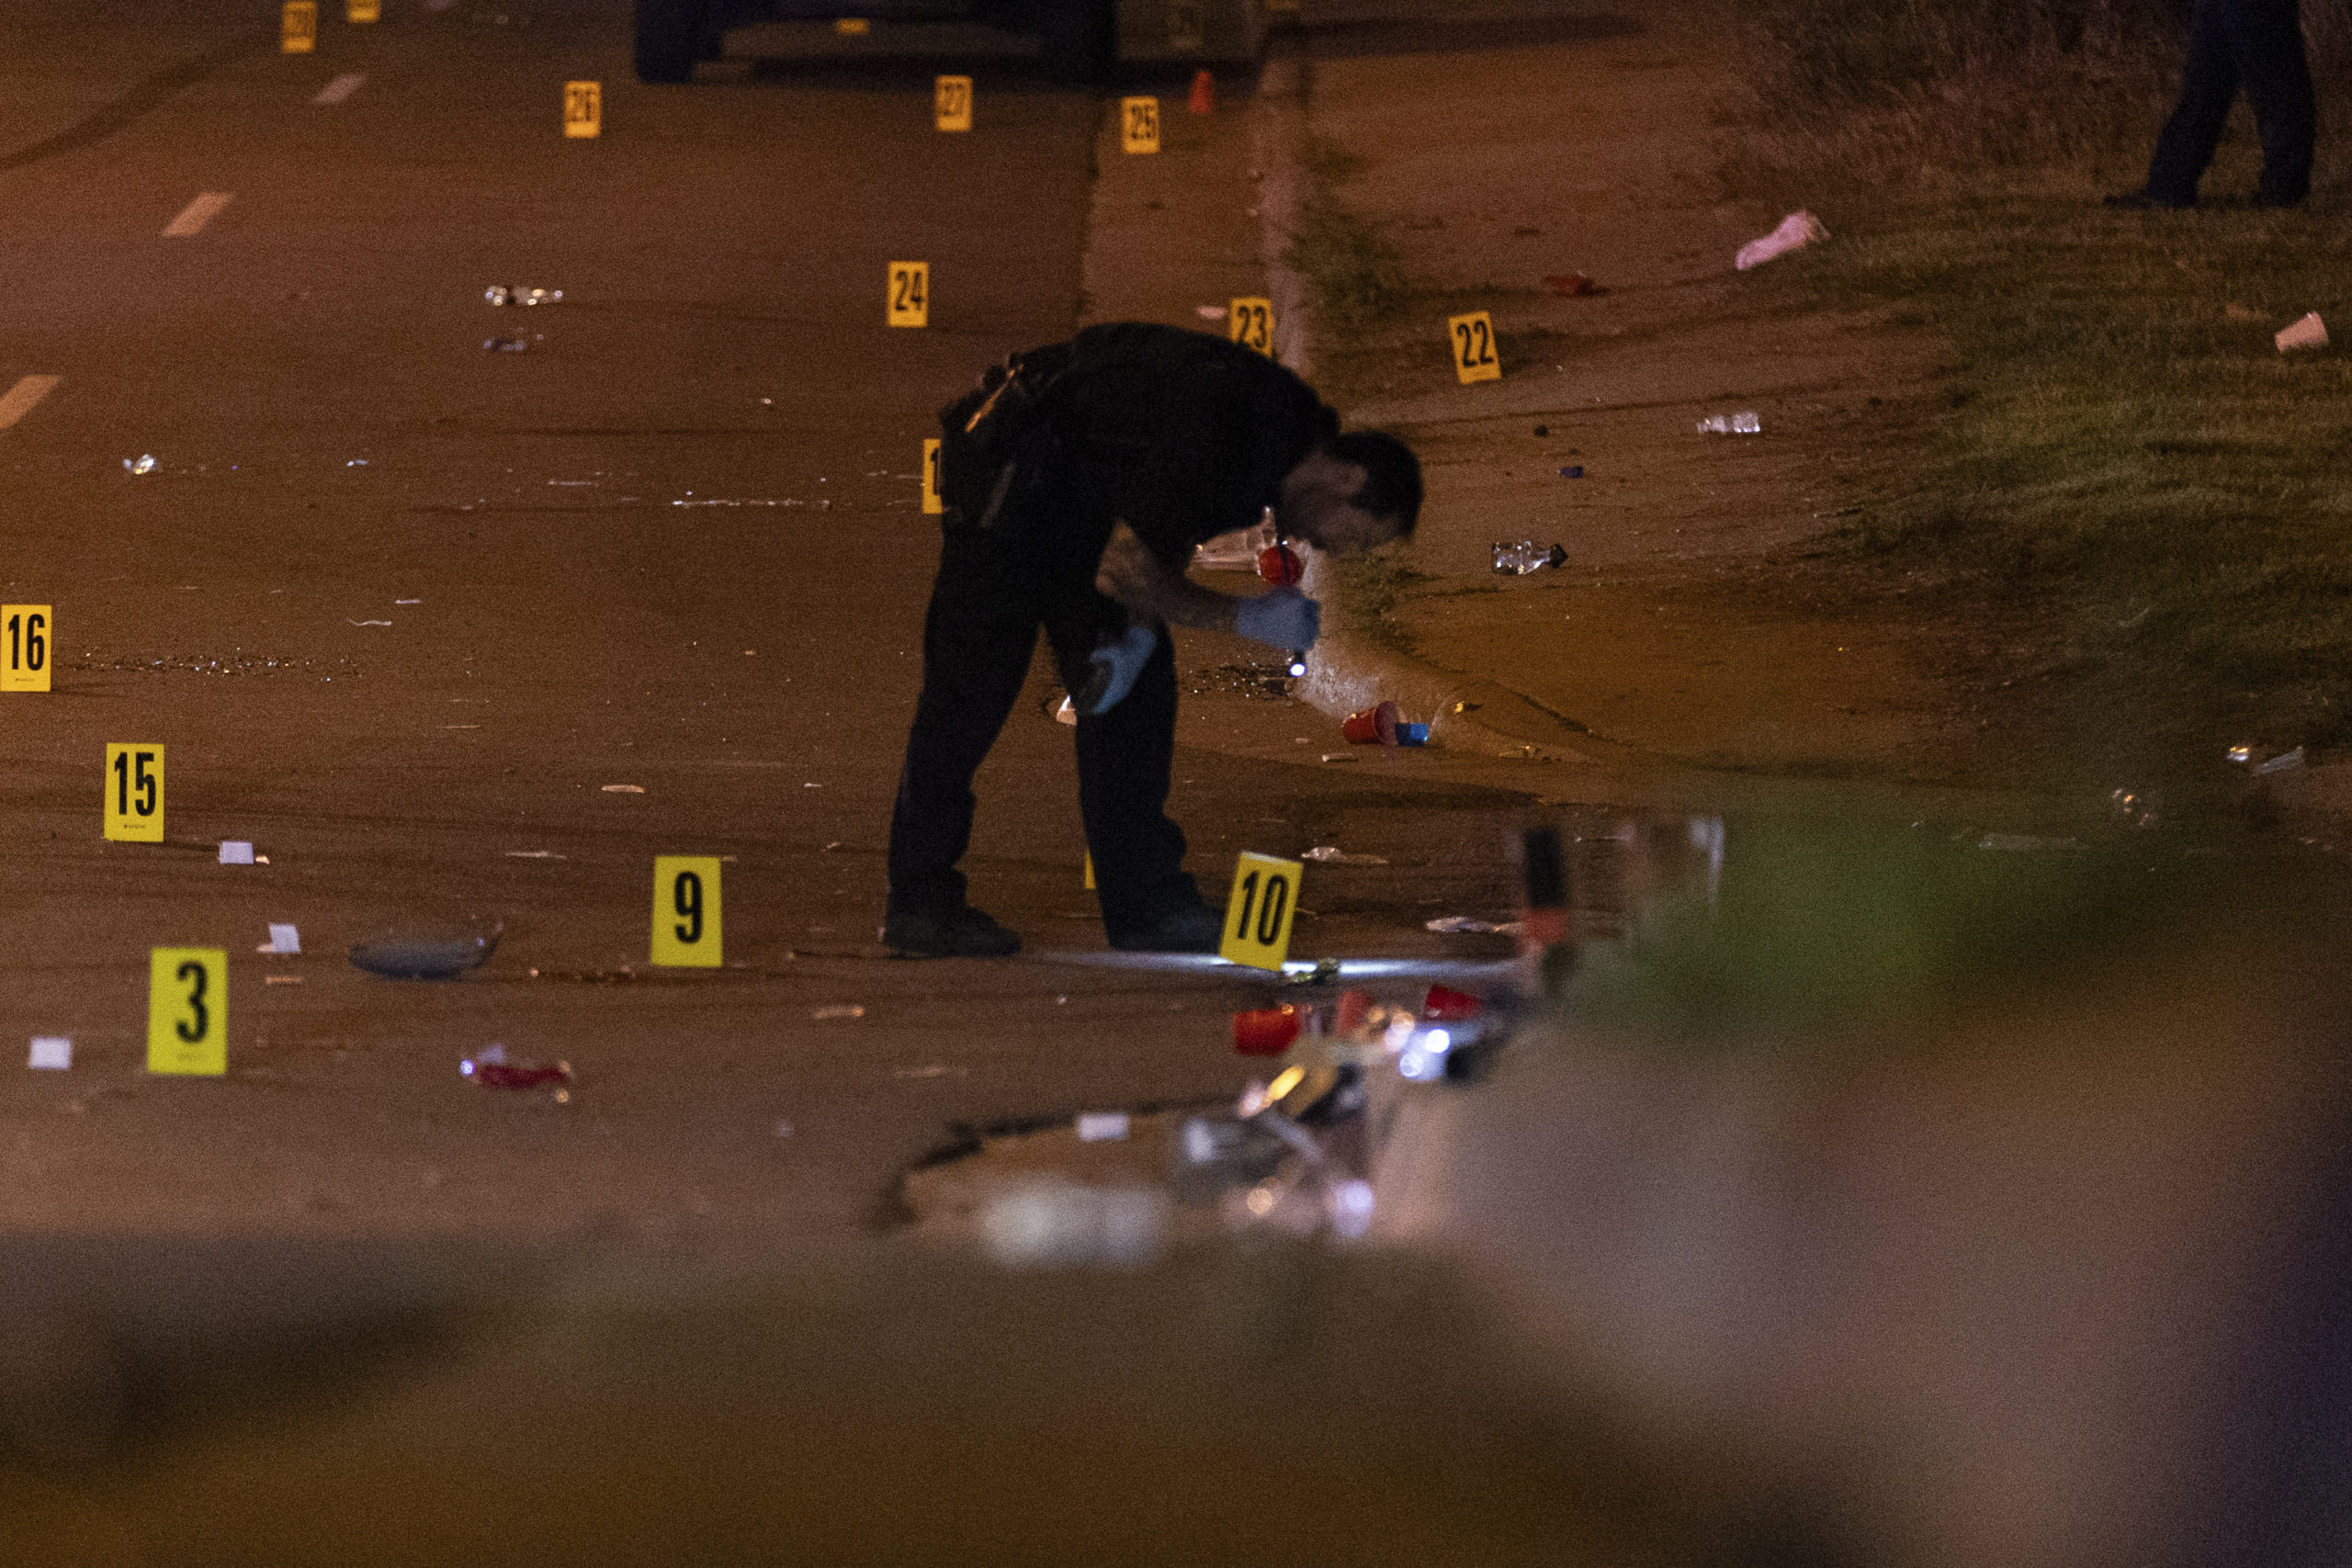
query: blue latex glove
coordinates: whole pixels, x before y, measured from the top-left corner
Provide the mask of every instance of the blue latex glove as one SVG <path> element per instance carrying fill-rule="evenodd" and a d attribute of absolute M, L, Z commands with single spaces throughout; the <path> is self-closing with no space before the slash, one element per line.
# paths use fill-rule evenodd
<path fill-rule="evenodd" d="M 1073 695 L 1072 705 L 1080 715 L 1096 717 L 1112 710 L 1130 692 L 1155 649 L 1158 633 L 1149 626 L 1132 626 L 1120 638 L 1102 644 L 1090 656 L 1091 669 L 1084 690 Z"/>
<path fill-rule="evenodd" d="M 1283 650 L 1303 652 L 1313 645 L 1319 632 L 1319 604 L 1295 588 L 1285 586 L 1240 603 L 1236 613 L 1236 629 L 1243 636 Z"/>

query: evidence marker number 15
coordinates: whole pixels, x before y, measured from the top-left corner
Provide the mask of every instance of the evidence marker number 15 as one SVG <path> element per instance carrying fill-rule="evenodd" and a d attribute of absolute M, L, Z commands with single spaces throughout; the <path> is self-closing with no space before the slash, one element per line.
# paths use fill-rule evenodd
<path fill-rule="evenodd" d="M 1219 956 L 1239 964 L 1279 972 L 1286 957 L 1296 914 L 1296 893 L 1303 872 L 1303 863 L 1244 852 L 1239 857 L 1227 910 Z"/>
<path fill-rule="evenodd" d="M 51 653 L 54 641 L 51 606 L 45 604 L 0 604 L 0 640 L 5 640 L 5 649 L 0 649 L 0 692 L 47 692 L 51 689 Z"/>
<path fill-rule="evenodd" d="M 162 842 L 164 836 L 164 747 L 135 743 L 107 744 L 104 794 L 104 838 L 110 840 Z"/>

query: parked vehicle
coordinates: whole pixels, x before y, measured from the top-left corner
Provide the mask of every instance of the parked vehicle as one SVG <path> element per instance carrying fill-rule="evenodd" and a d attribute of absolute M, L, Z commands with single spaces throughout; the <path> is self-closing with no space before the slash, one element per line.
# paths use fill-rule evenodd
<path fill-rule="evenodd" d="M 951 58 L 1035 60 L 1068 80 L 1100 80 L 1116 65 L 1232 62 L 1256 60 L 1267 34 L 1267 0 L 635 0 L 635 63 L 640 81 L 662 83 L 689 82 L 697 61 L 719 58 L 729 31 L 768 25 L 765 42 L 796 55 L 846 59 L 887 57 L 910 52 Z"/>

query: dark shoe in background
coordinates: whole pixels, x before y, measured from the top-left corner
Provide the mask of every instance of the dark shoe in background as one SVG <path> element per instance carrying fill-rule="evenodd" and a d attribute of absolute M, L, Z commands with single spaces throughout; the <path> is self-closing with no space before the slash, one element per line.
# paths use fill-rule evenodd
<path fill-rule="evenodd" d="M 1223 931 L 1223 914 L 1202 904 L 1177 907 L 1148 924 L 1110 933 L 1111 944 L 1121 951 L 1182 953 L 1216 953 L 1220 948 Z"/>
<path fill-rule="evenodd" d="M 1018 934 L 1004 927 L 984 912 L 968 906 L 938 912 L 895 910 L 888 913 L 882 931 L 882 942 L 901 956 L 928 958 L 962 956 L 1000 957 L 1017 953 L 1023 945 Z"/>

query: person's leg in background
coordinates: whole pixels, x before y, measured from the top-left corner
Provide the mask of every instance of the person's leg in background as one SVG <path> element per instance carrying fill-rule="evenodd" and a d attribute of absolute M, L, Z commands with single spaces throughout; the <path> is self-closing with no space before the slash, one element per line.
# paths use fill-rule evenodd
<path fill-rule="evenodd" d="M 1194 880 L 1182 870 L 1187 840 L 1165 811 L 1171 778 L 1179 690 L 1171 637 L 1161 627 L 1153 651 L 1126 697 L 1104 715 L 1078 718 L 1076 741 L 1081 807 L 1106 932 L 1114 946 L 1169 951 L 1214 951 L 1219 932 L 1219 919 L 1206 908 Z M 1124 613 L 1098 593 L 1047 616 L 1046 626 L 1066 679 L 1083 672 L 1088 654 L 1110 626 L 1124 624 Z"/>
<path fill-rule="evenodd" d="M 977 800 L 970 786 L 975 773 L 997 739 L 1027 676 L 1039 625 L 1038 588 L 1004 541 L 967 527 L 944 535 L 941 563 L 925 621 L 923 684 L 911 727 L 891 825 L 885 942 L 904 951 L 990 956 L 1018 951 L 1019 939 L 967 904 L 967 879 L 957 866 L 969 843 Z"/>
<path fill-rule="evenodd" d="M 2194 205 L 2199 182 L 2218 145 L 2242 78 L 2231 12 L 2244 0 L 2198 0 L 2192 14 L 2181 98 L 2158 137 L 2143 193 L 2146 205 L 2186 208 Z"/>
<path fill-rule="evenodd" d="M 2308 197 L 2315 147 L 2316 110 L 2313 87 L 2302 35 L 2298 0 L 2232 0 L 2232 29 L 2245 92 L 2255 114 L 2264 152 L 2258 200 L 2265 207 L 2281 208 L 2298 206 Z"/>

